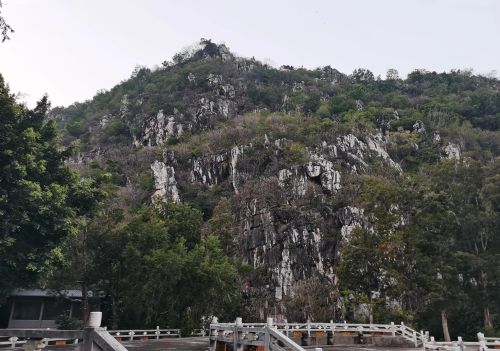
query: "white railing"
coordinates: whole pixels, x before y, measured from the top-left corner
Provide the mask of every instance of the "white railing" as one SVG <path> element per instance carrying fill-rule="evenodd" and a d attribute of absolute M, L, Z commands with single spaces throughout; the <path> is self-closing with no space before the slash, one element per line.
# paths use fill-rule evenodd
<path fill-rule="evenodd" d="M 26 344 L 31 339 L 36 339 L 43 347 L 53 343 L 60 344 L 69 342 L 75 344 L 82 341 L 85 333 L 82 331 L 57 330 L 45 329 L 34 330 L 26 329 L 0 329 L 0 348 L 12 348 L 19 347 Z"/>
<path fill-rule="evenodd" d="M 110 351 L 127 351 L 122 345 L 103 328 L 100 327 L 102 312 L 91 312 L 89 320 L 89 326 L 83 330 L 67 330 L 45 329 L 0 329 L 0 338 L 7 339 L 1 342 L 3 347 L 13 348 L 23 344 L 25 350 L 41 350 L 47 345 L 50 340 L 59 341 L 73 340 L 73 344 L 81 341 L 80 351 L 91 351 L 96 349 Z"/>
<path fill-rule="evenodd" d="M 158 339 L 177 337 L 180 337 L 180 329 L 161 329 L 158 327 L 155 329 L 147 329 L 111 330 L 107 331 L 114 337 L 119 340 L 126 341 Z"/>
<path fill-rule="evenodd" d="M 477 333 L 478 341 L 463 341 L 461 337 L 459 336 L 456 341 L 446 342 L 436 342 L 433 337 L 427 342 L 424 345 L 425 348 L 431 350 L 459 351 L 486 351 L 491 349 L 500 348 L 500 337 L 485 337 L 483 333 Z"/>
<path fill-rule="evenodd" d="M 0 348 L 14 348 L 19 347 L 27 343 L 27 338 L 22 338 L 15 336 L 10 337 L 0 337 Z M 55 338 L 43 338 L 42 340 L 45 345 L 56 344 L 56 345 L 67 344 L 77 344 L 83 340 L 81 339 Z"/>
<path fill-rule="evenodd" d="M 378 334 L 388 336 L 400 336 L 407 340 L 416 346 L 421 346 L 429 340 L 429 333 L 421 331 L 419 332 L 407 326 L 403 323 L 399 324 L 378 324 L 340 323 L 335 323 L 331 321 L 328 323 L 318 323 L 314 322 L 302 323 L 275 323 L 274 327 L 289 337 L 293 331 L 305 332 L 309 338 L 312 332 L 322 331 L 334 335 L 341 332 L 348 332 L 360 334 Z M 267 325 L 264 323 L 242 323 L 241 326 L 245 328 L 263 328 Z M 234 327 L 234 323 L 218 323 L 218 326 L 229 327 Z"/>
<path fill-rule="evenodd" d="M 191 332 L 190 336 L 197 337 L 204 337 L 209 335 L 209 330 L 203 329 L 195 329 Z"/>
<path fill-rule="evenodd" d="M 241 323 L 241 318 L 238 318 L 236 323 L 212 323 L 210 326 L 210 343 L 211 351 L 216 351 L 218 342 L 233 344 L 233 351 L 243 351 L 244 347 L 249 345 L 256 346 L 263 346 L 266 351 L 283 351 L 287 350 L 296 351 L 306 351 L 303 347 L 294 342 L 273 324 L 272 318 L 268 318 L 268 323 L 264 324 L 245 324 Z"/>
<path fill-rule="evenodd" d="M 485 345 L 488 347 L 499 349 L 500 347 L 500 337 L 484 337 Z"/>
<path fill-rule="evenodd" d="M 155 329 L 141 329 L 111 330 L 107 330 L 108 333 L 118 341 L 133 341 L 156 340 L 167 338 L 181 338 L 180 329 L 161 329 L 158 327 Z M 0 348 L 13 348 L 21 346 L 27 342 L 26 338 L 15 336 L 10 337 L 4 336 L 3 337 L 0 332 Z M 74 338 L 75 339 L 65 338 L 44 338 L 43 343 L 47 345 L 54 344 L 58 345 L 65 344 L 77 344 L 82 341 L 82 339 Z M 202 329 L 194 329 L 190 335 L 191 336 L 208 336 L 208 330 Z"/>

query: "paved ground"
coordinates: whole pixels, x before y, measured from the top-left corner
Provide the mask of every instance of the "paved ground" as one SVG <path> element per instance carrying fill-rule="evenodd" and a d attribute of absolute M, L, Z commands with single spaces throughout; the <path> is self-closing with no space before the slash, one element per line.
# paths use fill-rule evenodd
<path fill-rule="evenodd" d="M 207 351 L 209 347 L 209 341 L 208 337 L 191 337 L 189 338 L 167 338 L 158 340 L 142 341 L 135 341 L 131 342 L 123 341 L 122 344 L 130 351 Z M 42 350 L 47 351 L 75 351 L 75 347 L 71 345 L 57 346 L 53 345 L 49 345 Z"/>
<path fill-rule="evenodd" d="M 322 347 L 324 351 L 381 351 L 419 351 L 420 349 L 413 348 L 391 347 L 376 347 L 369 345 L 340 345 L 332 346 L 334 345 L 329 345 L 325 347 Z M 305 349 L 313 349 L 317 346 L 306 346 Z"/>

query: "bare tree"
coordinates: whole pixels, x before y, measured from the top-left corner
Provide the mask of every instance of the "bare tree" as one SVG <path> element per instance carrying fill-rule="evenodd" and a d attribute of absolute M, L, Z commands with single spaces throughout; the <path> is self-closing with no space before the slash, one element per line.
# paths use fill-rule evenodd
<path fill-rule="evenodd" d="M 0 37 L 2 38 L 2 42 L 4 42 L 9 39 L 10 39 L 9 34 L 13 33 L 14 31 L 10 25 L 9 26 L 1 14 L 2 2 L 1 0 L 0 1 Z"/>

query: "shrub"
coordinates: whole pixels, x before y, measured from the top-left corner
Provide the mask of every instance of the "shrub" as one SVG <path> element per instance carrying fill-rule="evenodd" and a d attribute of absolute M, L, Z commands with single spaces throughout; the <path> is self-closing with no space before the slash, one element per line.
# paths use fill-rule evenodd
<path fill-rule="evenodd" d="M 115 117 L 110 120 L 109 121 L 104 128 L 104 132 L 106 136 L 116 136 L 123 135 L 127 136 L 131 133 L 130 132 L 128 125 L 121 119 L 117 117 Z"/>

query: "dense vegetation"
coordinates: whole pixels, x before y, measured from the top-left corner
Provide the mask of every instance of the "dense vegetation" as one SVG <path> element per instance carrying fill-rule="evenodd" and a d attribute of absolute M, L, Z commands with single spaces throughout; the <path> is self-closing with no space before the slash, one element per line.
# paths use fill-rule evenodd
<path fill-rule="evenodd" d="M 59 144 L 55 122 L 46 120 L 48 104 L 45 96 L 32 111 L 17 103 L 0 75 L 0 114 L 1 118 L 0 139 L 0 273 L 3 278 L 0 287 L 0 301 L 4 302 L 6 297 L 14 288 L 35 282 L 54 256 L 60 254 L 58 243 L 69 234 L 80 231 L 84 216 L 92 212 L 102 195 L 92 180 L 80 178 L 78 174 L 63 163 L 71 155 L 71 149 L 63 149 Z"/>
<path fill-rule="evenodd" d="M 481 330 L 494 334 L 500 325 L 500 81 L 459 70 L 443 73 L 416 70 L 403 79 L 390 69 L 385 80 L 362 68 L 347 76 L 329 67 L 310 70 L 288 66 L 276 69 L 254 60 L 234 59 L 223 47 L 204 40 L 200 49 L 182 52 L 156 70 L 138 67 L 130 78 L 108 91 L 99 92 L 92 100 L 49 112 L 63 134 L 62 144 L 78 146 L 79 152 L 70 165 L 108 196 L 95 208 L 79 212 L 62 201 L 60 210 L 71 211 L 71 218 L 84 218 L 83 225 L 57 232 L 58 254 L 44 271 L 42 282 L 53 289 L 79 285 L 102 294 L 110 325 L 117 327 L 180 326 L 187 329 L 198 326 L 202 317 L 218 316 L 230 320 L 237 314 L 252 320 L 262 317 L 255 310 L 266 302 L 267 314 L 277 307 L 290 319 L 404 321 L 448 338 L 448 333 L 469 337 Z M 363 209 L 367 224 L 354 229 L 346 245 L 339 245 L 339 257 L 333 257 L 335 282 L 319 275 L 306 278 L 293 295 L 276 302 L 267 291 L 243 288 L 247 284 L 269 286 L 265 270 L 242 264 L 239 230 L 241 210 L 262 186 L 272 207 L 279 207 L 285 223 L 311 207 L 329 214 L 351 205 Z M 279 196 L 276 175 L 281 169 L 309 163 L 312 150 L 338 142 L 338 138 L 351 133 L 360 138 L 382 133 L 390 158 L 401 166 L 402 172 L 387 165 L 382 157 L 372 157 L 364 170 L 348 171 L 344 160 L 336 160 L 342 172 L 342 189 L 334 194 L 322 194 L 317 186 L 304 197 L 288 201 Z M 222 154 L 234 146 L 249 146 L 238 171 L 245 174 L 246 187 L 236 195 L 229 179 L 210 185 L 191 182 L 188 168 L 195 158 Z M 150 203 L 154 182 L 149 165 L 167 154 L 175 154 L 182 203 Z M 147 123 L 161 110 L 186 126 L 183 133 L 170 136 L 164 143 L 152 143 L 143 138 Z M 232 102 L 230 115 L 200 109 L 200 99 L 214 99 L 214 94 Z M 6 101 L 0 102 L 2 124 L 9 125 L 5 116 L 30 114 L 4 93 Z M 210 81 L 215 74 L 236 90 L 236 97 L 229 97 L 219 84 L 215 93 Z M 41 122 L 46 108 L 38 107 L 39 128 L 53 128 L 53 122 Z M 340 233 L 333 227 L 328 234 L 340 243 Z M 266 146 L 269 142 L 281 142 L 277 152 Z M 40 158 L 56 157 L 60 161 L 64 155 L 52 152 Z M 27 229 L 27 236 L 41 232 L 39 227 Z M 13 209 L 5 209 L 7 216 L 21 213 Z M 71 177 L 68 187 L 83 182 Z M 29 279 L 11 282 L 22 287 Z M 54 246 L 40 246 L 45 254 Z M 50 218 L 65 219 L 58 212 Z M 30 253 L 24 246 L 15 250 Z"/>

